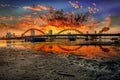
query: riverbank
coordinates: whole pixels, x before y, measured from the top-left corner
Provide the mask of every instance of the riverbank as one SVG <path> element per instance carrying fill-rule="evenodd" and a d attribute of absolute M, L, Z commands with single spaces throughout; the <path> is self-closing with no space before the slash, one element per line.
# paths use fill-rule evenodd
<path fill-rule="evenodd" d="M 103 58 L 104 59 L 99 60 L 83 58 L 70 54 L 58 54 L 51 52 L 40 51 L 36 51 L 29 49 L 10 48 L 7 48 L 3 47 L 1 48 L 0 49 L 0 80 L 119 80 L 120 78 L 119 76 L 120 72 L 120 57 L 117 58 L 117 56 L 114 60 L 112 59 L 108 60 Z"/>

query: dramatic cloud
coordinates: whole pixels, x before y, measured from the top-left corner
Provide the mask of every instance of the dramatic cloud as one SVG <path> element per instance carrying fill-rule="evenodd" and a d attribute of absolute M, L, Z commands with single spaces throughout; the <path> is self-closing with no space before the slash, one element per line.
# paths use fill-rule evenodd
<path fill-rule="evenodd" d="M 84 8 L 83 7 L 82 5 L 79 5 L 78 1 L 73 2 L 69 1 L 69 4 L 76 9 L 80 8 Z"/>
<path fill-rule="evenodd" d="M 70 1 L 68 2 L 70 3 L 72 7 L 77 8 L 75 9 L 79 8 L 79 7 L 78 3 L 74 3 Z"/>
<path fill-rule="evenodd" d="M 16 19 L 18 20 L 19 26 L 26 26 L 24 27 L 29 26 L 29 27 L 32 26 L 39 26 L 44 24 L 46 24 L 44 23 L 48 21 L 44 21 L 48 18 L 44 15 L 39 15 L 41 16 L 37 15 L 39 16 L 27 15 L 23 15 L 25 16 L 20 16 Z"/>
<path fill-rule="evenodd" d="M 0 7 L 10 7 L 10 5 L 8 4 L 0 4 Z"/>
<path fill-rule="evenodd" d="M 96 3 L 92 3 L 93 7 L 91 7 L 91 5 L 87 7 L 89 12 L 89 13 L 93 14 L 95 14 L 100 10 L 97 8 L 97 4 Z"/>
<path fill-rule="evenodd" d="M 97 13 L 99 10 L 99 9 L 95 7 L 93 8 L 89 6 L 88 7 L 88 11 L 93 14 Z"/>
<path fill-rule="evenodd" d="M 96 3 L 92 3 L 92 5 L 88 6 L 84 6 L 80 5 L 78 1 L 72 2 L 73 1 L 68 1 L 71 6 L 76 9 L 80 9 L 87 8 L 89 13 L 94 14 L 98 12 L 100 10 L 97 8 L 97 4 Z M 92 7 L 91 8 L 91 6 L 92 6 Z"/>
<path fill-rule="evenodd" d="M 111 17 L 108 17 L 104 20 L 106 20 L 106 27 L 110 27 L 111 25 Z"/>
<path fill-rule="evenodd" d="M 26 15 L 22 16 L 19 16 L 17 20 L 20 21 L 31 21 L 32 20 L 32 16 L 30 15 Z"/>
<path fill-rule="evenodd" d="M 0 23 L 0 28 L 4 28 L 8 26 L 8 24 L 4 23 Z"/>
<path fill-rule="evenodd" d="M 49 6 L 39 5 L 41 4 L 37 5 L 29 6 L 25 6 L 22 8 L 27 9 L 36 11 L 47 10 L 55 10 L 51 7 Z"/>
<path fill-rule="evenodd" d="M 15 25 L 18 27 L 22 27 L 20 28 L 27 27 L 32 27 L 33 23 L 34 22 L 26 21 L 20 21 L 22 22 L 19 22 Z"/>
<path fill-rule="evenodd" d="M 7 21 L 13 21 L 14 17 L 12 16 L 8 17 L 4 16 L 0 16 L 0 20 Z"/>
<path fill-rule="evenodd" d="M 19 8 L 19 6 L 12 5 L 8 4 L 0 4 L 0 7 L 8 7 Z"/>
<path fill-rule="evenodd" d="M 92 3 L 94 7 L 95 5 L 96 7 L 96 3 Z"/>

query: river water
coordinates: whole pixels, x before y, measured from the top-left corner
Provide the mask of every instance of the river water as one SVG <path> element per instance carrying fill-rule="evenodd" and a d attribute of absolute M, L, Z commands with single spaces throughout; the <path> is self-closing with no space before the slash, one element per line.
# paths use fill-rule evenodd
<path fill-rule="evenodd" d="M 0 47 L 4 47 L 17 48 L 21 48 L 30 49 L 38 51 L 51 52 L 57 54 L 71 54 L 76 55 L 81 57 L 90 58 L 94 59 L 103 58 L 111 59 L 118 58 L 120 57 L 120 48 L 119 46 L 115 46 L 101 45 L 92 45 L 94 46 L 90 45 L 91 46 L 87 45 L 75 45 L 79 43 L 80 42 L 72 42 L 64 41 L 58 42 L 60 41 L 56 42 L 39 42 L 37 43 L 25 42 L 22 40 L 0 40 Z"/>

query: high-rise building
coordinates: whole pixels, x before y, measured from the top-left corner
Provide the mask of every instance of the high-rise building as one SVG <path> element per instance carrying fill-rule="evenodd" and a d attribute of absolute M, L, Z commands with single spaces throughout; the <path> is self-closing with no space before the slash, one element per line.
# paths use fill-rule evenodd
<path fill-rule="evenodd" d="M 11 32 L 7 32 L 6 34 L 6 38 L 9 38 L 7 39 L 11 38 Z"/>

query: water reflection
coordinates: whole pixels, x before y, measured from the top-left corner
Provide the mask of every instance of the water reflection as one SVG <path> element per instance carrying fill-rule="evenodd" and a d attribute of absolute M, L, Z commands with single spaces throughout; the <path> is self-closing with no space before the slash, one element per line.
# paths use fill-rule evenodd
<path fill-rule="evenodd" d="M 15 41 L 13 40 L 6 40 L 6 46 L 9 47 L 15 47 Z"/>
<path fill-rule="evenodd" d="M 81 57 L 94 58 L 102 58 L 102 57 L 106 58 L 119 57 L 120 55 L 120 51 L 119 47 L 113 46 L 104 46 L 106 45 L 102 46 L 96 46 L 98 45 L 94 46 L 88 46 L 84 45 L 80 46 L 76 45 L 70 45 L 72 46 L 68 45 L 64 45 L 58 44 L 60 45 L 56 44 L 51 45 L 47 44 L 35 44 L 37 45 L 33 44 L 35 45 L 28 45 L 30 46 L 26 45 L 25 48 L 33 49 L 38 51 L 53 52 L 59 54 L 71 54 L 76 55 Z"/>
<path fill-rule="evenodd" d="M 14 47 L 21 48 L 32 49 L 37 51 L 52 52 L 58 54 L 72 54 L 77 55 L 82 57 L 93 58 L 104 57 L 108 58 L 115 57 L 120 57 L 120 48 L 116 46 L 107 46 L 103 45 L 105 46 L 99 45 L 92 46 L 84 45 L 72 45 L 62 44 L 51 42 L 50 44 L 49 42 L 43 43 L 33 43 L 27 42 L 27 43 L 22 41 L 21 39 L 21 41 L 15 40 L 17 41 L 13 40 L 15 41 L 10 40 L 12 41 L 0 41 L 0 45 L 6 47 Z"/>
<path fill-rule="evenodd" d="M 102 51 L 106 52 L 110 52 L 110 49 L 102 47 L 103 46 L 99 46 Z"/>

